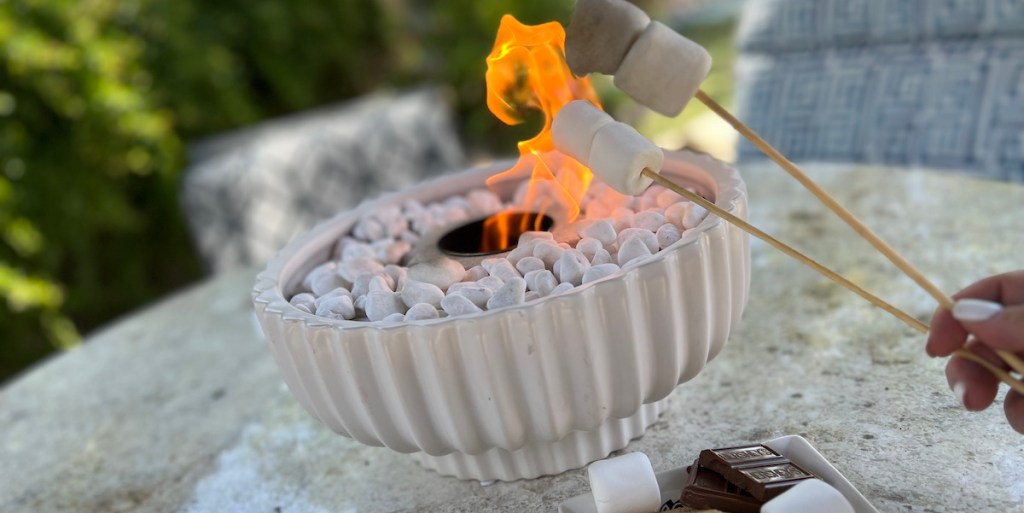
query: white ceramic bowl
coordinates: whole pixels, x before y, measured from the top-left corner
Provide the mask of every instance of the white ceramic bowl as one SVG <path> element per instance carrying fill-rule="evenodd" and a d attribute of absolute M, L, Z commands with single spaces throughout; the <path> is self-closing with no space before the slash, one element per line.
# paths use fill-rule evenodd
<path fill-rule="evenodd" d="M 448 176 L 367 203 L 324 222 L 286 246 L 258 277 L 253 294 L 256 312 L 284 380 L 299 403 L 331 429 L 362 443 L 414 454 L 424 466 L 460 478 L 514 480 L 558 473 L 604 457 L 641 435 L 663 409 L 664 400 L 677 385 L 694 377 L 721 349 L 745 306 L 749 284 L 749 241 L 745 233 L 711 215 L 675 244 L 607 278 L 581 286 L 565 294 L 466 316 L 396 324 L 329 320 L 302 312 L 287 302 L 308 270 L 329 259 L 334 244 L 366 211 L 414 198 L 426 204 L 482 186 L 487 177 L 510 166 L 507 162 Z M 688 152 L 666 152 L 664 174 L 713 196 L 717 205 L 741 217 L 747 217 L 746 189 L 736 171 L 709 157 Z"/>

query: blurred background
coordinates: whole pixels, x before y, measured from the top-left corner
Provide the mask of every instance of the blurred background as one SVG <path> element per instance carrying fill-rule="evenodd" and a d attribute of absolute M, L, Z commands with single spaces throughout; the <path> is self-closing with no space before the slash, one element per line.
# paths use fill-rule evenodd
<path fill-rule="evenodd" d="M 0 383 L 53 352 L 72 349 L 94 330 L 218 269 L 201 256 L 187 226 L 181 183 L 204 141 L 233 141 L 218 136 L 273 119 L 348 102 L 381 91 L 400 91 L 428 84 L 443 87 L 457 136 L 470 163 L 516 153 L 516 141 L 534 136 L 538 125 L 506 127 L 486 110 L 484 84 L 485 58 L 490 51 L 501 16 L 509 12 L 527 24 L 569 20 L 573 0 L 474 1 L 356 0 L 221 0 L 0 0 Z M 652 0 L 638 2 L 648 13 L 709 48 L 716 63 L 703 89 L 728 107 L 732 105 L 731 61 L 739 0 Z M 735 135 L 701 106 L 691 104 L 678 120 L 656 116 L 616 92 L 607 76 L 593 79 L 608 110 L 667 148 L 691 146 L 730 161 L 735 157 Z"/>

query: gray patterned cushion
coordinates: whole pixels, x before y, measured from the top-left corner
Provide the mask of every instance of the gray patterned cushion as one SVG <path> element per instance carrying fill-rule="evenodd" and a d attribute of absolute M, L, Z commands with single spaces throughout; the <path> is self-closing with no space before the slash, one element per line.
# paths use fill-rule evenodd
<path fill-rule="evenodd" d="M 400 188 L 441 172 L 458 169 L 464 165 L 463 154 L 452 125 L 447 103 L 438 89 L 426 89 L 404 94 L 383 94 L 267 123 L 197 144 L 191 152 L 192 165 L 183 180 L 183 205 L 196 246 L 211 270 L 218 271 L 240 265 L 265 262 L 295 236 L 309 229 L 313 224 L 380 192 Z"/>
<path fill-rule="evenodd" d="M 1024 0 L 852 0 L 779 0 L 748 2 L 740 32 L 741 57 L 737 60 L 738 108 L 741 118 L 790 158 L 915 165 L 962 170 L 995 179 L 1024 181 Z M 741 140 L 740 158 L 764 158 L 758 150 Z"/>

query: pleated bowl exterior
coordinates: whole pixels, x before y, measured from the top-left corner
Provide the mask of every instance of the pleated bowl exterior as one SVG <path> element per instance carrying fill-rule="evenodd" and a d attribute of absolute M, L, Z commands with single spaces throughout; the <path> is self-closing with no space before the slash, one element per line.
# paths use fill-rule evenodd
<path fill-rule="evenodd" d="M 622 272 L 557 296 L 466 316 L 393 324 L 323 319 L 296 309 L 285 299 L 309 269 L 329 258 L 335 241 L 366 211 L 414 198 L 428 203 L 483 186 L 484 179 L 509 165 L 502 163 L 436 179 L 409 191 L 388 195 L 324 222 L 286 246 L 258 277 L 253 293 L 256 312 L 284 381 L 303 407 L 332 430 L 368 445 L 383 446 L 405 453 L 421 452 L 420 461 L 439 472 L 464 478 L 511 480 L 560 472 L 603 457 L 641 435 L 660 412 L 660 403 L 677 385 L 693 378 L 721 349 L 746 304 L 749 285 L 749 240 L 745 233 L 712 215 L 673 246 L 628 266 Z M 714 193 L 718 205 L 736 215 L 746 218 L 746 188 L 736 171 L 709 157 L 688 152 L 666 152 L 665 175 Z M 556 453 L 547 458 L 523 457 L 541 450 Z"/>

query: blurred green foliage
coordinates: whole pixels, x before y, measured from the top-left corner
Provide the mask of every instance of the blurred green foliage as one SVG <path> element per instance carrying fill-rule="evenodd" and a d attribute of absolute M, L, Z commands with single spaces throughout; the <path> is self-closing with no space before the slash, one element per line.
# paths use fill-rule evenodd
<path fill-rule="evenodd" d="M 526 23 L 567 22 L 573 1 L 529 1 L 295 0 L 0 0 L 0 381 L 56 348 L 74 346 L 82 333 L 200 276 L 201 268 L 187 238 L 176 193 L 185 158 L 185 142 L 218 131 L 366 93 L 381 86 L 399 87 L 428 81 L 452 86 L 464 138 L 470 145 L 509 152 L 513 141 L 533 135 L 530 127 L 506 128 L 485 110 L 484 67 L 501 15 L 510 12 Z"/>

